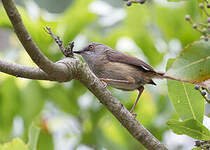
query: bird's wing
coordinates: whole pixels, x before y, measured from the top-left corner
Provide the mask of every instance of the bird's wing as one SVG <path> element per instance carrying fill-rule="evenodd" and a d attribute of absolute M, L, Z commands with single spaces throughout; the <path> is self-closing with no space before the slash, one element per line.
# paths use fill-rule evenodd
<path fill-rule="evenodd" d="M 146 72 L 154 72 L 155 74 L 155 70 L 152 67 L 141 60 L 135 57 L 125 54 L 115 50 L 107 50 L 106 52 L 108 60 L 113 62 L 117 62 L 124 63 L 138 67 L 140 69 L 144 70 Z"/>

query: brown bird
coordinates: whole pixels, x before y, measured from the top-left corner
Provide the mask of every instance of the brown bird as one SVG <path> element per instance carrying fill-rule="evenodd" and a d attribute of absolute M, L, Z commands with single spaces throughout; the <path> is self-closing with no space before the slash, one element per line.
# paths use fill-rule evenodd
<path fill-rule="evenodd" d="M 126 91 L 129 91 L 138 90 L 138 95 L 136 100 L 130 111 L 133 114 L 134 109 L 144 89 L 144 84 L 148 84 L 157 85 L 153 82 L 152 78 L 164 78 L 163 73 L 156 72 L 152 67 L 141 60 L 137 58 L 123 53 L 115 50 L 103 44 L 97 43 L 90 43 L 89 45 L 78 51 L 74 51 L 74 53 L 80 54 L 87 63 L 89 67 L 96 76 L 102 81 L 108 84 L 109 86 Z"/>

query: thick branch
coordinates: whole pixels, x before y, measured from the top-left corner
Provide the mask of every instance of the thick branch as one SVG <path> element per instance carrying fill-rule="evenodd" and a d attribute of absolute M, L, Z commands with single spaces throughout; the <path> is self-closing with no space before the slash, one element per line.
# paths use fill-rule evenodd
<path fill-rule="evenodd" d="M 19 39 L 28 53 L 36 64 L 51 77 L 52 74 L 54 74 L 53 77 L 55 77 L 57 81 L 68 81 L 74 78 L 80 80 L 100 101 L 120 122 L 130 133 L 134 137 L 148 149 L 151 150 L 167 150 L 167 148 L 162 144 L 133 117 L 127 109 L 113 96 L 109 90 L 108 91 L 96 76 L 91 72 L 87 66 L 82 63 L 79 59 L 73 58 L 66 58 L 54 64 L 50 61 L 41 53 L 36 45 L 32 40 L 30 35 L 28 33 L 23 24 L 19 14 L 15 6 L 11 0 L 2 0 L 6 11 L 14 27 L 16 33 Z M 39 77 L 41 78 L 46 79 L 47 75 L 43 72 L 37 68 L 25 67 L 18 65 L 10 64 L 12 63 L 7 63 L 0 61 L 0 71 L 13 75 L 18 75 L 23 77 L 30 78 L 34 79 Z M 36 74 L 37 76 L 33 75 Z"/>
<path fill-rule="evenodd" d="M 99 99 L 101 103 L 105 105 L 105 106 L 120 122 L 130 133 L 130 134 L 146 147 L 149 150 L 167 150 L 167 148 L 162 144 L 147 130 L 134 118 L 131 114 L 120 102 L 120 101 L 115 98 L 107 88 L 104 88 L 104 86 L 97 77 L 94 76 L 91 72 L 88 67 L 83 67 L 82 65 L 78 68 L 80 73 L 78 77 L 78 78 L 95 96 Z"/>
<path fill-rule="evenodd" d="M 15 64 L 8 62 L 7 62 L 0 60 L 0 71 L 5 73 L 11 75 L 18 77 L 30 79 L 39 80 L 47 80 L 54 81 L 54 79 L 50 77 L 44 72 L 40 69 L 36 67 L 29 67 L 16 64 Z"/>
<path fill-rule="evenodd" d="M 26 29 L 23 23 L 20 15 L 12 0 L 2 0 L 3 5 L 11 22 L 18 37 L 20 41 L 31 58 L 42 70 L 51 76 L 57 77 L 57 74 L 61 74 L 62 71 L 63 76 L 67 75 L 63 72 L 63 68 L 61 68 L 48 59 L 47 57 L 43 55 L 37 46 L 32 39 L 30 35 Z M 57 80 L 61 80 L 59 78 L 59 76 Z M 55 71 L 56 69 L 56 73 Z"/>
<path fill-rule="evenodd" d="M 76 73 L 78 74 L 74 74 L 74 78 L 78 79 L 99 99 L 101 103 L 105 105 L 108 110 L 113 114 L 130 133 L 135 138 L 147 148 L 147 149 L 152 150 L 167 150 L 167 148 L 162 144 L 148 131 L 134 118 L 133 117 L 129 111 L 120 103 L 120 101 L 115 98 L 111 93 L 91 71 L 87 65 L 82 64 L 82 62 L 77 59 L 75 59 L 75 63 L 71 61 L 73 60 L 68 58 L 67 58 L 63 60 L 62 60 L 68 67 L 72 74 L 73 67 Z M 51 30 L 51 29 L 47 27 L 48 33 L 51 34 L 55 41 L 59 46 L 61 50 L 64 54 L 66 56 L 66 49 L 63 47 L 62 42 L 60 38 L 55 36 Z M 72 45 L 70 52 L 72 52 L 72 50 L 73 46 Z"/>
<path fill-rule="evenodd" d="M 131 114 L 120 102 L 120 101 L 115 98 L 112 94 L 100 81 L 90 70 L 87 65 L 83 64 L 80 60 L 76 59 L 72 62 L 72 58 L 65 58 L 67 59 L 63 60 L 68 67 L 71 72 L 74 70 L 78 73 L 74 74 L 76 79 L 81 81 L 99 100 L 120 122 L 130 133 L 130 134 L 146 147 L 147 149 L 152 150 L 167 150 L 167 149 L 164 145 L 160 143 L 160 141 L 156 139 L 153 135 L 140 124 Z M 68 63 L 71 62 L 70 64 Z"/>

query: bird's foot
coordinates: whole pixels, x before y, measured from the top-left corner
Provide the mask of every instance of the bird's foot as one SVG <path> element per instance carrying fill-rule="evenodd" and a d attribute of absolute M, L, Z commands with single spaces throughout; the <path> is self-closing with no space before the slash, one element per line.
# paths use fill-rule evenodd
<path fill-rule="evenodd" d="M 137 114 L 132 112 L 130 112 L 134 119 L 135 118 L 137 117 Z"/>
<path fill-rule="evenodd" d="M 107 87 L 107 83 L 105 82 L 103 78 L 98 79 L 103 83 L 105 89 Z"/>

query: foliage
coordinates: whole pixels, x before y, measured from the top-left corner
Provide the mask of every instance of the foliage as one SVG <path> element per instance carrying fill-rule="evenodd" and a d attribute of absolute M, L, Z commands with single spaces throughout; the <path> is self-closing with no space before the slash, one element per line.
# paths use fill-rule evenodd
<path fill-rule="evenodd" d="M 13 149 L 18 150 L 36 150 L 37 146 L 36 146 L 38 141 L 39 133 L 40 129 L 36 127 L 36 126 L 32 124 L 30 127 L 29 134 L 29 144 L 25 144 L 21 139 L 17 138 L 13 139 L 12 141 L 8 143 L 4 143 L 3 145 L 0 145 L 0 150 L 15 150 Z"/>
<path fill-rule="evenodd" d="M 210 45 L 210 42 L 200 41 L 199 41 L 189 45 L 184 49 L 182 51 L 168 71 L 167 71 L 165 75 L 179 79 L 187 81 L 189 81 L 192 83 L 200 83 L 210 78 L 210 72 L 209 68 L 210 64 L 210 53 L 209 49 Z"/>
<path fill-rule="evenodd" d="M 28 148 L 26 144 L 20 139 L 12 139 L 14 140 L 9 143 L 5 143 L 4 145 L 0 146 L 0 150 L 15 150 L 13 149 L 20 150 L 28 150 Z"/>
<path fill-rule="evenodd" d="M 133 5 L 130 7 L 122 7 L 119 3 L 118 7 L 127 14 L 124 18 L 112 25 L 108 26 L 100 24 L 100 20 L 104 16 L 90 11 L 90 7 L 94 2 L 94 0 L 75 0 L 69 7 L 50 21 L 44 17 L 42 8 L 36 20 L 30 16 L 26 8 L 18 6 L 20 12 L 27 29 L 44 54 L 54 61 L 61 59 L 62 55 L 50 36 L 43 31 L 42 27 L 47 25 L 63 39 L 65 44 L 81 36 L 85 37 L 89 41 L 101 42 L 115 48 L 116 45 L 123 44 L 118 41 L 123 38 L 128 38 L 134 43 L 136 47 L 129 43 L 130 47 L 126 49 L 126 53 L 137 56 L 141 53 L 144 57 L 146 61 L 154 67 L 160 67 L 164 68 L 164 63 L 169 57 L 176 56 L 175 61 L 168 62 L 168 70 L 166 75 L 181 80 L 186 80 L 192 83 L 169 80 L 167 82 L 168 92 L 163 92 L 167 85 L 162 83 L 163 89 L 158 90 L 148 86 L 142 96 L 139 103 L 136 108 L 137 118 L 148 130 L 160 140 L 163 140 L 165 134 L 168 130 L 167 126 L 178 134 L 185 134 L 199 140 L 208 140 L 209 136 L 209 130 L 202 124 L 204 115 L 205 105 L 204 99 L 199 92 L 194 89 L 193 83 L 197 83 L 201 84 L 206 80 L 210 78 L 210 58 L 210 42 L 198 41 L 200 37 L 200 33 L 194 31 L 188 23 L 184 21 L 184 16 L 189 12 L 194 19 L 199 21 L 203 19 L 199 12 L 196 1 L 191 1 L 182 3 L 168 3 L 171 7 L 156 3 L 149 5 Z M 101 148 L 126 150 L 129 149 L 144 149 L 129 134 L 119 123 L 90 93 L 79 81 L 72 81 L 69 83 L 57 83 L 46 81 L 36 81 L 24 80 L 3 74 L 1 74 L 0 87 L 0 143 L 10 142 L 0 145 L 0 150 L 5 150 L 16 149 L 26 150 L 43 149 L 53 149 L 56 144 L 55 136 L 57 131 L 52 126 L 61 126 L 59 120 L 65 118 L 71 121 L 71 125 L 67 124 L 68 128 L 64 135 L 64 140 L 76 139 L 74 149 L 82 145 L 86 145 L 96 149 L 103 149 Z M 10 53 L 14 54 L 17 62 L 22 62 L 29 59 L 24 53 L 13 51 L 11 47 L 18 47 L 19 51 L 24 49 L 14 42 L 14 34 L 10 34 L 9 43 L 9 50 L 0 52 L 1 56 L 7 58 Z M 129 109 L 130 109 L 137 95 L 137 92 L 124 92 L 114 89 L 110 89 L 119 100 Z M 15 117 L 21 117 L 23 121 L 24 131 L 20 134 L 18 139 L 13 139 Z M 11 25 L 2 7 L 0 8 L 0 27 L 12 33 Z M 76 41 L 76 45 L 80 45 L 80 43 Z M 137 50 L 131 52 L 135 47 Z"/>
<path fill-rule="evenodd" d="M 167 122 L 168 125 L 175 133 L 180 134 L 186 134 L 196 139 L 203 140 L 209 140 L 210 138 L 210 131 L 198 121 L 194 119 L 189 119 L 191 120 L 187 120 L 183 122 L 180 122 L 175 120 L 171 120 Z"/>

